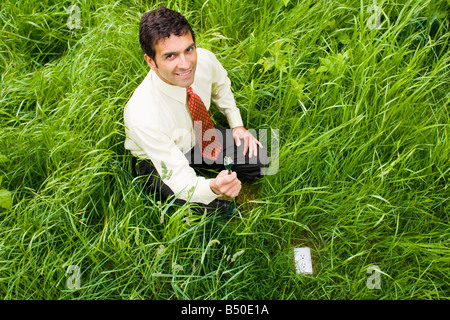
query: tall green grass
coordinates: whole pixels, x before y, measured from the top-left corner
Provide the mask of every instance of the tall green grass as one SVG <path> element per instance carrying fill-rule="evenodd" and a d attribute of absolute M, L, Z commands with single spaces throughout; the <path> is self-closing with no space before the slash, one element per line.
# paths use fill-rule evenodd
<path fill-rule="evenodd" d="M 1 103 L 0 154 L 1 197 L 0 228 L 0 296 L 5 299 L 448 299 L 450 255 L 449 238 L 449 78 L 449 1 L 377 1 L 381 11 L 379 28 L 368 27 L 375 12 L 368 10 L 373 1 L 293 1 L 255 0 L 165 1 L 165 6 L 180 11 L 192 22 L 200 46 L 214 51 L 227 70 L 247 129 L 279 129 L 279 171 L 243 188 L 257 191 L 236 217 L 216 222 L 193 214 L 188 206 L 173 207 L 148 193 L 145 199 L 138 188 L 143 182 L 128 175 L 130 156 L 123 147 L 124 135 L 122 116 L 124 105 L 148 71 L 138 43 L 138 25 L 141 14 L 163 3 L 134 1 L 22 1 L 18 3 L 7 0 L 0 11 L 2 30 L 0 37 Z M 315 272 L 313 276 L 297 275 L 294 266 L 292 248 L 300 246 L 311 247 Z M 381 268 L 381 289 L 369 289 L 367 269 L 374 264 Z M 79 5 L 82 29 L 68 30 L 69 5 Z M 80 289 L 67 286 L 67 268 L 73 264 L 81 270 Z M 225 126 L 225 119 L 215 111 L 214 119 Z"/>

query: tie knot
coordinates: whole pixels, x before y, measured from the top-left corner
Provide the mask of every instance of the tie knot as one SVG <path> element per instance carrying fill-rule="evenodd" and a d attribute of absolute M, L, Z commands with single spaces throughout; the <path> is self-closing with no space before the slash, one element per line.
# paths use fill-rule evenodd
<path fill-rule="evenodd" d="M 186 90 L 188 95 L 192 95 L 193 93 L 192 88 L 191 87 L 187 87 Z"/>

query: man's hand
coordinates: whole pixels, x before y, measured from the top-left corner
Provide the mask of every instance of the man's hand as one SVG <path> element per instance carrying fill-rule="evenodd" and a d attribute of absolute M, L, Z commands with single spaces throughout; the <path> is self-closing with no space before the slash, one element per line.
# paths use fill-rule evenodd
<path fill-rule="evenodd" d="M 223 195 L 234 198 L 238 195 L 241 189 L 241 182 L 242 181 L 238 180 L 236 172 L 229 174 L 227 170 L 224 170 L 219 173 L 215 179 L 211 180 L 210 185 L 211 190 L 215 193 L 219 195 Z"/>
<path fill-rule="evenodd" d="M 241 139 L 244 139 L 244 149 L 243 153 L 245 156 L 248 150 L 249 152 L 249 158 L 252 158 L 253 155 L 257 157 L 258 144 L 262 149 L 262 144 L 246 129 L 244 127 L 240 126 L 241 127 L 237 127 L 233 128 L 233 135 L 235 142 L 238 147 L 241 145 Z"/>

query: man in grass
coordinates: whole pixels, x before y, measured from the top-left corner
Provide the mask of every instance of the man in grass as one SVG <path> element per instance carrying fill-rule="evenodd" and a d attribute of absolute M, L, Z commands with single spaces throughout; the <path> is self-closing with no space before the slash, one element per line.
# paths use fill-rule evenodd
<path fill-rule="evenodd" d="M 134 167 L 138 175 L 147 175 L 148 185 L 165 201 L 174 194 L 183 203 L 187 201 L 199 204 L 211 210 L 230 211 L 231 202 L 217 199 L 222 196 L 235 198 L 241 190 L 241 179 L 252 179 L 262 174 L 261 170 L 268 161 L 267 154 L 258 140 L 245 128 L 230 87 L 230 81 L 225 70 L 211 51 L 196 47 L 194 32 L 185 17 L 174 11 L 162 7 L 143 15 L 140 23 L 139 38 L 144 57 L 151 70 L 132 95 L 124 111 L 124 118 L 126 137 L 125 146 L 134 156 Z M 210 120 L 208 111 L 211 100 L 226 117 L 231 129 L 208 127 Z M 197 167 L 221 170 L 215 178 L 201 177 L 193 170 Z M 224 170 L 224 155 L 234 160 L 233 172 Z"/>

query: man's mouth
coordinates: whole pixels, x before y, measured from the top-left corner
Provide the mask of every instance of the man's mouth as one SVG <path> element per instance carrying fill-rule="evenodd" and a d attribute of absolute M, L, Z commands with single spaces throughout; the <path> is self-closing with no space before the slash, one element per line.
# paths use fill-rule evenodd
<path fill-rule="evenodd" d="M 189 70 L 183 73 L 176 73 L 177 76 L 185 77 L 190 75 L 192 71 L 193 70 Z"/>

